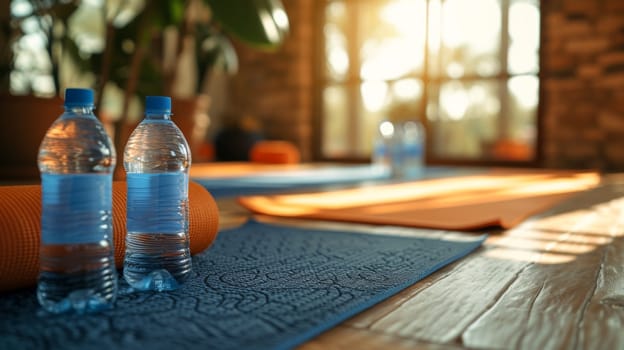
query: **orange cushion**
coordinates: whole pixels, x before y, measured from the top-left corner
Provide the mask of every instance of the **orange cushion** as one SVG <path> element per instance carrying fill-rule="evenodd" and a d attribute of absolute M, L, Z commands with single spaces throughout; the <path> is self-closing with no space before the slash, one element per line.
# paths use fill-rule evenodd
<path fill-rule="evenodd" d="M 291 143 L 287 141 L 259 141 L 251 148 L 249 156 L 250 161 L 258 163 L 281 164 L 289 164 L 298 163 L 300 160 L 300 154 L 297 148 Z"/>

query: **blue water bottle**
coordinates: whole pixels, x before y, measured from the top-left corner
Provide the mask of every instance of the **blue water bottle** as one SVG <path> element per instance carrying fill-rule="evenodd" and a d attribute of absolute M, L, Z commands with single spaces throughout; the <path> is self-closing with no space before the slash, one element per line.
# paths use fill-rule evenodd
<path fill-rule="evenodd" d="M 191 261 L 188 230 L 188 173 L 191 163 L 191 153 L 183 134 L 171 120 L 171 98 L 162 96 L 147 96 L 144 119 L 133 132 L 126 145 L 124 153 L 124 166 L 127 173 L 127 226 L 126 247 L 123 274 L 124 278 L 134 289 L 164 291 L 176 289 L 187 278 L 191 271 Z"/>
<path fill-rule="evenodd" d="M 110 139 L 102 125 L 93 114 L 93 91 L 88 89 L 67 89 L 65 93 L 64 112 L 49 128 L 40 146 L 37 160 L 42 182 L 42 202 L 40 268 L 37 290 L 38 301 L 46 311 L 57 313 L 72 311 L 80 313 L 109 308 L 115 300 L 117 291 L 117 279 L 114 261 L 114 252 L 112 228 L 112 176 L 115 165 L 116 152 Z"/>

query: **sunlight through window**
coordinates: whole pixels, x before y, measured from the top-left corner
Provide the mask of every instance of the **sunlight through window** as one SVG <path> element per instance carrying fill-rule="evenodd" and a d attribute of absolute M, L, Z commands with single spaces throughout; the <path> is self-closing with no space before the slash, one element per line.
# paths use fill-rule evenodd
<path fill-rule="evenodd" d="M 331 110 L 331 100 L 324 89 L 321 147 L 337 143 L 333 138 L 340 137 L 343 141 L 341 155 L 350 158 L 369 158 L 374 131 L 382 120 L 401 122 L 420 120 L 427 125 L 427 159 L 455 161 L 531 161 L 535 156 L 539 94 L 539 61 L 540 13 L 538 0 L 325 0 L 324 11 L 323 41 L 325 74 L 320 86 L 341 86 L 343 102 L 340 112 Z M 508 148 L 499 145 L 517 145 L 523 152 L 505 153 Z M 328 130 L 345 132 L 328 138 Z M 338 153 L 321 153 L 330 160 Z"/>

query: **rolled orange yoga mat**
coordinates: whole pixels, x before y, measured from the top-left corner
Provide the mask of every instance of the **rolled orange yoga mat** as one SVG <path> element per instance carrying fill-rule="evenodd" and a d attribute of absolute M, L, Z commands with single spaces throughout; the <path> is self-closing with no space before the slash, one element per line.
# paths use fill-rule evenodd
<path fill-rule="evenodd" d="M 34 285 L 38 276 L 39 264 L 39 254 L 41 223 L 41 187 L 37 185 L 25 186 L 0 186 L 0 291 L 4 291 Z M 215 200 L 205 188 L 194 182 L 189 183 L 189 221 L 190 249 L 192 254 L 196 254 L 208 248 L 216 237 L 218 229 L 218 210 Z M 118 269 L 122 266 L 125 247 L 126 223 L 126 182 L 114 182 L 113 187 L 113 222 L 115 253 L 115 259 Z"/>

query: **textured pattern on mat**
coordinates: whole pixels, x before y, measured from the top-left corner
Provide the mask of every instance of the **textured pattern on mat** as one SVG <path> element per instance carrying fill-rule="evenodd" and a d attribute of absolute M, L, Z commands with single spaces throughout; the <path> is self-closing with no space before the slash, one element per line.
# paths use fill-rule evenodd
<path fill-rule="evenodd" d="M 240 349 L 291 348 L 399 291 L 477 248 L 485 237 L 476 237 L 462 242 L 293 228 L 250 222 L 244 226 L 221 233 L 211 248 L 193 258 L 194 270 L 191 278 L 180 290 L 168 293 L 126 293 L 119 296 L 114 309 L 93 315 L 41 315 L 33 290 L 1 295 L 0 303 L 0 349 L 92 349 Z"/>

